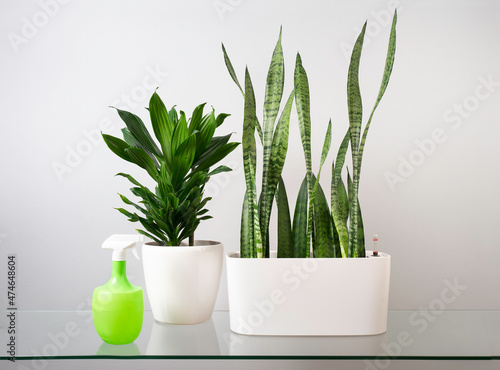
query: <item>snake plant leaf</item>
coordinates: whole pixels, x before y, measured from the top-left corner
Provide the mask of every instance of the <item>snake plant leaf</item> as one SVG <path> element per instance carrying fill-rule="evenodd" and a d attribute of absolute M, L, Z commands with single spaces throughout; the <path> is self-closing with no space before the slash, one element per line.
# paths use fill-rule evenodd
<path fill-rule="evenodd" d="M 271 158 L 271 146 L 276 144 L 273 141 L 274 128 L 280 105 L 283 93 L 284 79 L 284 66 L 283 53 L 281 43 L 281 30 L 273 53 L 267 76 L 265 93 L 263 117 L 263 167 L 260 218 L 261 222 L 262 238 L 264 247 L 268 244 L 268 227 L 273 199 L 280 174 L 275 175 L 275 184 L 269 184 L 269 173 Z M 289 138 L 286 138 L 287 143 Z"/>
<path fill-rule="evenodd" d="M 115 108 L 117 111 L 121 119 L 123 120 L 129 131 L 133 136 L 141 145 L 145 151 L 148 151 L 158 157 L 162 157 L 162 154 L 155 142 L 153 140 L 141 119 L 134 114 L 126 111 Z"/>
<path fill-rule="evenodd" d="M 313 188 L 312 173 L 311 146 L 311 129 L 310 106 L 310 99 L 308 79 L 299 53 L 297 53 L 295 70 L 294 73 L 294 78 L 295 100 L 298 117 L 300 133 L 306 165 L 306 174 L 309 202 L 312 203 Z M 309 250 L 312 228 L 312 211 L 308 214 L 307 236 L 306 236 L 308 245 L 307 250 Z"/>
<path fill-rule="evenodd" d="M 340 179 L 336 185 L 337 185 L 337 190 L 336 192 L 338 201 L 340 218 L 342 225 L 347 225 L 347 221 L 349 216 L 349 201 L 346 189 L 344 183 L 342 179 Z"/>
<path fill-rule="evenodd" d="M 281 176 L 287 153 L 288 148 L 289 128 L 290 116 L 294 98 L 293 90 L 287 101 L 276 126 L 270 147 L 269 164 L 268 168 L 263 175 L 263 184 L 259 206 L 261 207 L 259 211 L 261 223 L 261 230 L 266 230 L 263 233 L 263 242 L 266 247 L 269 242 L 269 237 L 268 228 L 270 220 L 273 199 L 277 191 L 278 182 Z"/>
<path fill-rule="evenodd" d="M 171 182 L 175 190 L 183 183 L 185 177 L 190 169 L 193 162 L 196 150 L 196 135 L 191 135 L 178 147 L 173 158 L 172 174 L 172 178 Z"/>
<path fill-rule="evenodd" d="M 362 217 L 361 208 L 360 204 L 358 199 L 358 235 L 357 254 L 357 258 L 361 258 L 366 256 L 365 243 L 364 226 Z"/>
<path fill-rule="evenodd" d="M 159 176 L 158 171 L 155 164 L 148 154 L 143 150 L 139 148 L 129 148 L 125 150 L 132 162 L 145 169 L 152 178 L 157 181 Z"/>
<path fill-rule="evenodd" d="M 249 207 L 249 203 L 248 190 L 245 193 L 242 209 L 241 225 L 240 236 L 240 256 L 243 258 L 256 258 L 255 244 L 253 228 L 253 205 Z"/>
<path fill-rule="evenodd" d="M 226 67 L 231 77 L 235 83 L 237 85 L 243 96 L 245 96 L 245 94 L 238 80 L 235 72 L 229 57 L 228 56 L 225 48 L 223 43 L 221 43 Z"/>
<path fill-rule="evenodd" d="M 230 114 L 224 113 L 220 113 L 216 118 L 216 127 L 217 127 L 221 126 L 226 118 L 230 116 Z"/>
<path fill-rule="evenodd" d="M 319 182 L 322 168 L 326 159 L 328 155 L 331 144 L 331 121 L 330 119 L 325 136 L 320 162 L 320 166 L 317 177 L 313 176 L 312 180 L 314 185 L 310 196 L 309 205 L 308 236 L 312 231 L 313 253 L 316 249 L 316 242 L 325 243 L 324 235 L 318 238 L 316 235 L 316 229 L 313 225 L 318 224 L 324 226 L 328 224 L 315 219 L 318 217 L 320 218 L 324 217 L 324 212 L 316 213 L 316 207 L 323 206 L 322 204 L 318 203 L 320 200 L 316 201 L 316 194 L 318 187 L 321 188 Z M 319 230 L 322 232 L 324 230 Z"/>
<path fill-rule="evenodd" d="M 349 122 L 352 151 L 357 153 L 359 146 L 362 118 L 362 102 L 359 85 L 359 67 L 365 31 L 367 23 L 365 22 L 361 32 L 358 37 L 352 51 L 348 74 L 347 93 L 347 97 L 349 118 Z"/>
<path fill-rule="evenodd" d="M 357 215 L 358 233 L 357 244 L 357 248 L 352 250 L 352 257 L 365 257 L 365 244 L 364 229 L 361 212 L 361 207 L 358 199 L 357 203 L 358 209 Z M 354 190 L 353 182 L 349 173 L 348 174 L 348 194 L 349 202 L 352 206 L 355 193 Z M 350 211 L 350 217 L 353 217 L 353 213 L 354 212 Z"/>
<path fill-rule="evenodd" d="M 335 257 L 335 253 L 333 231 L 333 221 L 329 210 L 329 206 L 321 186 L 319 185 L 316 191 L 316 195 L 314 199 L 314 220 L 313 224 L 314 228 L 313 251 L 314 258 L 330 258 Z"/>
<path fill-rule="evenodd" d="M 319 185 L 320 176 L 321 174 L 322 168 L 327 157 L 330 149 L 331 143 L 331 133 L 332 125 L 331 120 L 330 120 L 328 125 L 326 134 L 325 135 L 321 157 L 320 163 L 320 167 L 318 173 L 318 175 L 313 182 L 314 182 L 313 190 L 312 192 L 310 204 L 310 211 L 311 213 L 311 208 L 313 203 L 314 203 L 315 192 Z M 313 177 L 314 179 L 314 174 Z"/>
<path fill-rule="evenodd" d="M 165 159 L 169 167 L 171 167 L 172 159 L 172 151 L 170 145 L 173 132 L 173 126 L 168 115 L 168 111 L 160 97 L 155 91 L 149 102 L 149 112 L 154 133 L 162 149 L 164 159 Z"/>
<path fill-rule="evenodd" d="M 321 169 L 324 163 L 325 162 L 329 152 L 331 144 L 331 140 L 332 134 L 331 135 L 332 127 L 332 123 L 330 118 L 329 122 L 325 136 L 320 163 L 320 169 L 319 173 L 321 172 Z M 318 176 L 318 181 L 319 179 L 319 175 Z"/>
<path fill-rule="evenodd" d="M 381 84 L 378 95 L 376 101 L 366 125 L 363 134 L 360 144 L 359 153 L 359 170 L 361 169 L 361 165 L 365 144 L 366 138 L 369 130 L 373 115 L 381 100 L 387 88 L 392 71 L 394 62 L 396 46 L 396 34 L 397 14 L 397 10 L 395 10 L 392 23 L 387 54 L 386 59 L 384 72 Z"/>
<path fill-rule="evenodd" d="M 244 98 L 245 96 L 245 92 L 244 94 L 243 90 L 240 85 L 231 62 L 228 56 L 225 48 L 223 44 L 222 43 L 222 48 L 224 56 L 225 63 L 229 73 L 231 77 L 238 87 Z M 255 118 L 255 123 L 254 123 L 258 133 L 261 142 L 263 142 L 263 135 L 262 128 L 256 116 Z"/>
<path fill-rule="evenodd" d="M 247 208 L 249 213 L 245 218 L 249 224 L 244 228 L 248 228 L 248 233 L 253 235 L 252 239 L 254 244 L 251 248 L 255 250 L 256 257 L 263 258 L 263 248 L 257 202 L 257 194 L 255 178 L 256 178 L 256 151 L 255 134 L 256 108 L 255 97 L 253 87 L 248 69 L 245 70 L 245 102 L 242 141 L 243 151 L 243 157 L 246 188 L 247 190 L 248 204 Z M 247 255 L 252 252 L 244 251 L 245 244 L 241 244 L 241 255 Z"/>
<path fill-rule="evenodd" d="M 362 103 L 359 85 L 359 65 L 366 26 L 366 21 L 362 30 L 354 46 L 348 73 L 348 83 L 347 87 L 349 119 L 349 125 L 351 145 L 351 149 L 353 166 L 353 200 L 350 207 L 351 213 L 349 232 L 349 251 L 356 254 L 358 246 L 358 200 L 357 196 L 359 183 L 360 163 L 359 152 L 360 138 L 362 119 Z M 356 258 L 356 255 L 351 256 Z"/>
<path fill-rule="evenodd" d="M 295 70 L 294 75 L 294 86 L 296 107 L 298 116 L 301 139 L 303 147 L 306 166 L 306 174 L 308 181 L 308 190 L 310 194 L 312 190 L 312 183 L 311 179 L 312 175 L 311 146 L 311 130 L 310 107 L 310 100 L 308 78 L 305 70 L 303 67 L 301 58 L 299 53 L 297 53 Z"/>
<path fill-rule="evenodd" d="M 288 149 L 289 126 L 291 110 L 294 98 L 294 91 L 292 91 L 289 97 L 276 126 L 276 129 L 273 136 L 269 161 L 268 184 L 268 199 L 272 199 L 274 194 L 284 166 Z"/>
<path fill-rule="evenodd" d="M 307 176 L 306 174 L 299 190 L 296 202 L 293 221 L 293 227 L 292 231 L 294 251 L 294 258 L 305 258 L 310 256 L 310 244 L 307 239 L 308 211 L 308 186 Z"/>
<path fill-rule="evenodd" d="M 105 134 L 101 134 L 104 140 L 104 141 L 110 150 L 118 156 L 127 161 L 134 163 L 130 158 L 126 151 L 126 149 L 130 149 L 130 145 L 123 140 L 120 139 L 110 135 Z"/>
<path fill-rule="evenodd" d="M 288 199 L 283 179 L 280 176 L 277 193 L 278 223 L 278 243 L 277 254 L 278 258 L 294 258 L 294 250 L 291 220 Z"/>
<path fill-rule="evenodd" d="M 350 139 L 350 131 L 348 130 L 338 150 L 336 160 L 332 162 L 331 198 L 331 211 L 336 231 L 338 235 L 341 248 L 342 257 L 345 258 L 348 256 L 349 240 L 349 233 L 347 225 L 348 209 L 348 202 L 345 187 L 341 176 Z"/>

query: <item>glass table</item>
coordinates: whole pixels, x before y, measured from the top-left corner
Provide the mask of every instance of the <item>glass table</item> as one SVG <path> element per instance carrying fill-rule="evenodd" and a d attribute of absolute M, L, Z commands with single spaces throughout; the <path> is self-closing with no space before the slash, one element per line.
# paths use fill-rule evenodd
<path fill-rule="evenodd" d="M 12 311 L 6 311 L 1 329 L 6 345 L 0 355 L 0 360 L 7 360 L 14 354 L 16 360 L 42 359 L 101 359 L 105 358 L 124 359 L 299 359 L 384 359 L 413 360 L 417 359 L 442 360 L 500 360 L 500 310 L 469 311 L 388 311 L 388 331 L 382 335 L 343 337 L 271 337 L 239 335 L 230 331 L 228 311 L 215 311 L 211 319 L 201 324 L 187 326 L 162 324 L 155 322 L 150 311 L 145 311 L 143 329 L 138 339 L 132 344 L 116 346 L 104 343 L 95 332 L 90 311 L 16 311 L 14 323 L 15 333 L 13 341 L 9 332 L 10 321 L 5 319 Z"/>

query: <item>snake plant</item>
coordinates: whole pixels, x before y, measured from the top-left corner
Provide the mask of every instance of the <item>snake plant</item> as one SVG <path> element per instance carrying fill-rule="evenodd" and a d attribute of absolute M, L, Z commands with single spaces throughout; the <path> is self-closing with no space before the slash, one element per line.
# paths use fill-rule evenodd
<path fill-rule="evenodd" d="M 278 257 L 310 257 L 312 244 L 313 257 L 365 257 L 363 222 L 358 197 L 362 158 L 366 139 L 373 115 L 387 87 L 393 66 L 395 50 L 397 13 L 395 11 L 392 25 L 384 73 L 378 96 L 361 137 L 362 115 L 362 101 L 359 86 L 358 74 L 366 22 L 354 46 L 349 66 L 347 86 L 349 121 L 349 128 L 338 150 L 337 157 L 332 163 L 331 197 L 329 205 L 319 181 L 322 169 L 329 153 L 332 133 L 331 120 L 327 128 L 317 177 L 312 171 L 310 98 L 307 74 L 303 66 L 301 56 L 297 52 L 294 74 L 294 87 L 279 115 L 283 95 L 284 77 L 284 63 L 281 42 L 281 31 L 271 59 L 266 82 L 262 126 L 257 118 L 255 96 L 249 70 L 245 69 L 245 82 L 242 88 L 223 44 L 222 48 L 226 66 L 231 77 L 244 96 L 244 115 L 242 139 L 246 189 L 242 210 L 240 252 L 241 257 L 269 257 L 269 223 L 273 200 L 276 199 L 278 215 Z M 306 172 L 298 194 L 292 220 L 284 181 L 281 176 L 288 149 L 288 137 L 291 108 L 295 99 L 298 121 L 304 155 Z M 257 196 L 256 172 L 257 155 L 256 130 L 263 148 L 262 181 L 260 196 Z M 353 175 L 347 174 L 347 191 L 342 174 L 349 146 L 351 147 Z"/>
<path fill-rule="evenodd" d="M 204 197 L 204 189 L 211 176 L 232 170 L 226 166 L 221 165 L 214 169 L 210 169 L 235 149 L 238 143 L 229 142 L 231 134 L 224 136 L 214 136 L 216 130 L 224 121 L 228 114 L 222 113 L 216 116 L 214 110 L 207 114 L 203 114 L 205 103 L 198 105 L 188 119 L 183 111 L 178 112 L 175 108 L 167 109 L 158 94 L 154 92 L 149 102 L 149 112 L 154 135 L 159 143 L 157 145 L 142 120 L 134 114 L 120 109 L 116 109 L 126 126 L 122 129 L 123 139 L 102 133 L 104 141 L 111 151 L 121 158 L 136 165 L 145 170 L 154 181 L 156 185 L 153 191 L 140 183 L 129 174 L 121 173 L 116 174 L 126 178 L 135 186 L 130 189 L 132 194 L 141 200 L 137 203 L 120 194 L 121 199 L 126 205 L 131 206 L 138 212 L 131 212 L 123 208 L 116 208 L 132 222 L 139 222 L 143 228 L 136 231 L 165 246 L 179 246 L 183 240 L 189 239 L 189 245 L 193 245 L 195 231 L 201 221 L 211 218 L 204 207 L 211 197 Z"/>

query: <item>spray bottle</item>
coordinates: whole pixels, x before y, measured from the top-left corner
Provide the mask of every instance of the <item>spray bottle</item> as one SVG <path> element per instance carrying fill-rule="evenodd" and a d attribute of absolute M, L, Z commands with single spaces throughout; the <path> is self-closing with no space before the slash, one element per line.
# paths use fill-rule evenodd
<path fill-rule="evenodd" d="M 112 235 L 103 243 L 102 248 L 113 250 L 112 259 L 112 274 L 111 278 L 105 285 L 97 287 L 94 291 L 92 302 L 92 310 L 94 325 L 98 334 L 104 342 L 111 344 L 128 344 L 133 342 L 139 335 L 142 329 L 144 306 L 143 289 L 130 283 L 126 275 L 126 250 L 131 249 L 135 256 L 139 259 L 136 244 L 142 242 L 142 235 Z"/>

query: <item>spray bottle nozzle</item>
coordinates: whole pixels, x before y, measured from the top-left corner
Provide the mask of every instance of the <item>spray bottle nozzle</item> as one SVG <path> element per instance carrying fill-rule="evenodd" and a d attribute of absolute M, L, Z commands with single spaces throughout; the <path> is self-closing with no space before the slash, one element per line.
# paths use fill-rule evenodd
<path fill-rule="evenodd" d="M 139 255 L 137 251 L 137 243 L 142 243 L 145 238 L 141 235 L 134 235 L 114 234 L 105 240 L 102 245 L 102 249 L 109 249 L 113 250 L 112 261 L 126 261 L 126 250 L 131 249 L 134 255 L 138 259 L 140 259 Z"/>

